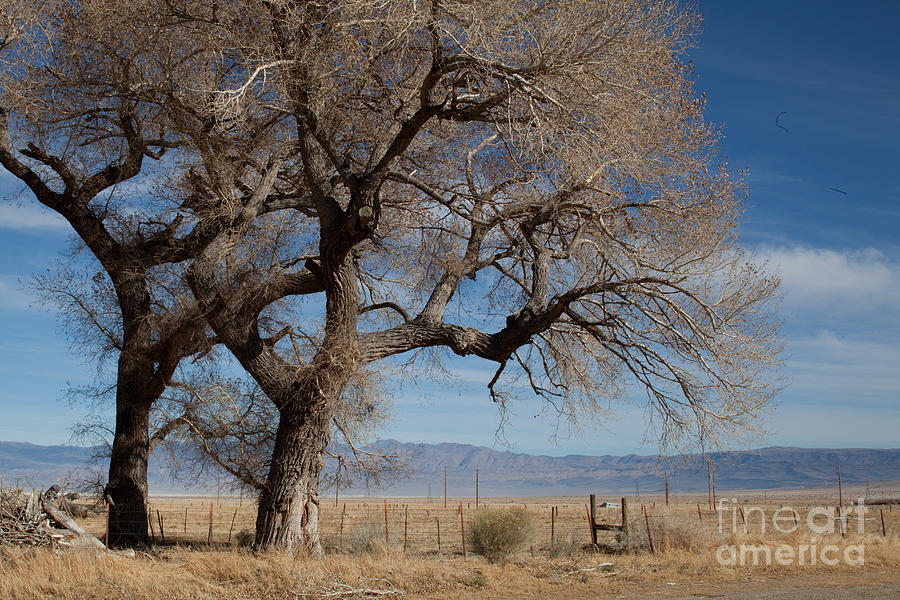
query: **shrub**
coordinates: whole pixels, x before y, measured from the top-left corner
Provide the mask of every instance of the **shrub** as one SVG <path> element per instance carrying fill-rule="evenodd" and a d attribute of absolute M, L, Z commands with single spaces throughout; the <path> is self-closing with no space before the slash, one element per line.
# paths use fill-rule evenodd
<path fill-rule="evenodd" d="M 571 531 L 568 536 L 557 535 L 557 539 L 548 547 L 548 555 L 550 559 L 559 558 L 565 558 L 573 556 L 582 552 L 585 545 L 585 541 L 582 537 L 580 531 Z"/>
<path fill-rule="evenodd" d="M 347 544 L 347 551 L 353 554 L 359 554 L 375 552 L 384 547 L 384 530 L 380 528 L 377 524 L 369 522 L 365 522 L 357 524 L 351 528 L 349 537 L 344 539 Z"/>
<path fill-rule="evenodd" d="M 682 516 L 668 515 L 649 515 L 649 523 L 654 546 L 657 553 L 669 550 L 684 550 L 694 552 L 705 550 L 709 543 L 708 534 L 701 524 L 695 519 Z M 649 551 L 649 542 L 647 538 L 646 525 L 643 515 L 639 515 L 629 520 L 629 534 L 627 538 L 620 534 L 619 540 L 627 551 Z"/>
<path fill-rule="evenodd" d="M 255 538 L 255 534 L 246 529 L 242 529 L 234 537 L 236 545 L 240 547 L 248 547 L 252 546 Z"/>
<path fill-rule="evenodd" d="M 491 562 L 501 562 L 507 559 L 510 555 L 523 547 L 533 538 L 535 529 L 533 516 L 520 506 L 506 509 L 480 509 L 476 512 L 475 517 L 469 528 L 469 542 L 473 551 L 483 556 Z"/>

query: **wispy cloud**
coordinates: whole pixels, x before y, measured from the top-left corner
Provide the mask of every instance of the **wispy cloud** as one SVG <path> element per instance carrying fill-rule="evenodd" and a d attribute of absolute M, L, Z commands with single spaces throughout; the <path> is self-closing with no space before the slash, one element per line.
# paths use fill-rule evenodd
<path fill-rule="evenodd" d="M 777 186 L 789 184 L 798 184 L 804 181 L 802 177 L 782 173 L 763 167 L 751 167 L 747 176 L 747 182 L 752 186 L 758 185 L 761 186 Z"/>
<path fill-rule="evenodd" d="M 884 309 L 884 318 L 896 319 L 896 308 L 900 303 L 900 263 L 876 249 L 844 250 L 803 247 L 764 248 L 759 254 L 778 269 L 782 277 L 786 305 L 792 309 L 801 308 L 808 311 L 831 308 L 837 308 L 846 313 Z"/>
<path fill-rule="evenodd" d="M 827 446 L 842 443 L 859 444 L 861 431 L 900 427 L 900 414 L 895 410 L 900 381 L 900 342 L 896 336 L 900 331 L 900 261 L 875 248 L 848 250 L 802 246 L 767 247 L 759 252 L 782 277 L 785 298 L 783 310 L 787 348 L 785 369 L 791 384 L 782 396 L 782 404 L 775 418 L 778 441 L 808 444 L 817 437 Z M 859 426 L 855 435 L 847 437 L 839 432 L 845 420 Z M 805 411 L 815 415 L 816 419 L 794 418 Z M 792 423 L 788 429 L 779 426 L 786 422 Z"/>
<path fill-rule="evenodd" d="M 850 400 L 857 402 L 863 399 L 876 406 L 896 406 L 896 393 L 900 388 L 900 371 L 896 370 L 900 362 L 900 345 L 890 340 L 858 339 L 829 330 L 822 330 L 810 336 L 796 336 L 789 342 L 793 358 L 788 362 L 794 392 L 807 392 L 813 394 L 817 401 L 824 403 L 828 398 L 837 399 L 842 402 Z"/>
<path fill-rule="evenodd" d="M 0 228 L 24 231 L 35 231 L 39 230 L 59 232 L 66 232 L 69 228 L 68 223 L 59 215 L 49 210 L 31 203 L 23 204 L 0 203 Z"/>

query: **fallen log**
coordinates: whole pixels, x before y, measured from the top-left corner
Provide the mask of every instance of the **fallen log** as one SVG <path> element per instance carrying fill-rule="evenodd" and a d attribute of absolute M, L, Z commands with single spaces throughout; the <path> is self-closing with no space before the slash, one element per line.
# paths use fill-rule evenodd
<path fill-rule="evenodd" d="M 56 506 L 48 496 L 48 494 L 44 494 L 41 498 L 41 506 L 50 519 L 60 526 L 66 529 L 79 538 L 80 541 L 96 548 L 106 550 L 105 544 L 79 526 L 75 521 Z"/>
<path fill-rule="evenodd" d="M 869 499 L 865 500 L 865 503 L 870 506 L 875 505 L 895 505 L 900 504 L 900 498 L 882 498 L 880 499 Z"/>
<path fill-rule="evenodd" d="M 73 502 L 64 497 L 59 499 L 59 508 L 73 517 L 81 518 L 83 519 L 89 516 L 91 507 Z"/>

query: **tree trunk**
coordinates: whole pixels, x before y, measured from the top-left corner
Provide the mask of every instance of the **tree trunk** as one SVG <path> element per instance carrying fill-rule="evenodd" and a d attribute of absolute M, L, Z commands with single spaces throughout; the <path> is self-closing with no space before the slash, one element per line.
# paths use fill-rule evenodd
<path fill-rule="evenodd" d="M 149 437 L 149 414 L 153 398 L 147 401 L 142 397 L 146 395 L 147 382 L 141 383 L 133 377 L 129 378 L 123 373 L 122 363 L 128 359 L 121 356 L 116 403 L 116 425 L 109 466 L 109 476 L 104 495 L 110 503 L 109 522 L 109 542 L 111 546 L 124 547 L 148 544 L 147 505 L 148 486 L 147 475 L 150 450 Z"/>
<path fill-rule="evenodd" d="M 281 412 L 267 483 L 260 496 L 256 528 L 255 549 L 262 550 L 278 549 L 293 553 L 304 550 L 311 556 L 321 556 L 322 552 L 318 525 L 319 509 L 318 482 L 324 463 L 324 451 L 328 441 L 331 412 L 326 403 L 318 402 L 306 410 L 288 409 Z"/>

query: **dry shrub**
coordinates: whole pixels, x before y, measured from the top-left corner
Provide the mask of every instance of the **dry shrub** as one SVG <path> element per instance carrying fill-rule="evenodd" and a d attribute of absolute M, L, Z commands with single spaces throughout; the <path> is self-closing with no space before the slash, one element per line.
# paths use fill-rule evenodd
<path fill-rule="evenodd" d="M 374 523 L 370 522 L 363 522 L 355 525 L 350 529 L 346 549 L 350 554 L 358 554 L 378 552 L 383 550 L 385 545 L 384 534 L 384 530 Z"/>
<path fill-rule="evenodd" d="M 659 539 L 658 548 L 664 551 L 671 550 L 684 550 L 693 552 L 707 549 L 709 545 L 708 533 L 701 524 L 689 517 L 668 515 L 651 522 L 651 531 L 654 536 L 654 544 Z"/>
<path fill-rule="evenodd" d="M 491 562 L 503 562 L 512 554 L 526 545 L 535 536 L 535 526 L 533 516 L 521 507 L 514 507 L 503 509 L 481 509 L 477 511 L 474 519 L 469 529 L 469 542 L 473 551 L 483 556 Z"/>
<path fill-rule="evenodd" d="M 552 544 L 548 547 L 548 557 L 552 559 L 557 558 L 565 558 L 574 556 L 582 553 L 589 540 L 585 541 L 584 537 L 579 532 L 571 531 L 568 536 L 558 535 Z"/>
<path fill-rule="evenodd" d="M 660 552 L 679 550 L 694 552 L 706 550 L 709 546 L 710 540 L 708 531 L 698 521 L 687 516 L 673 515 L 649 516 L 650 533 L 652 537 L 655 551 Z M 629 531 L 627 537 L 623 535 L 620 540 L 627 551 L 646 551 L 650 548 L 647 532 L 647 524 L 642 514 L 629 520 Z"/>
<path fill-rule="evenodd" d="M 234 536 L 235 543 L 238 547 L 242 547 L 246 548 L 251 547 L 255 539 L 255 533 L 251 532 L 246 529 L 242 529 Z"/>

